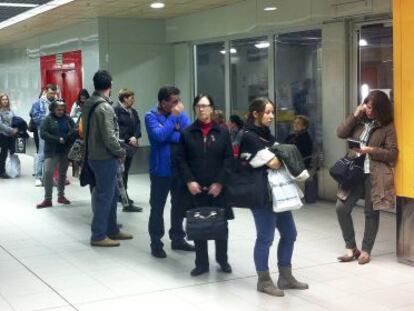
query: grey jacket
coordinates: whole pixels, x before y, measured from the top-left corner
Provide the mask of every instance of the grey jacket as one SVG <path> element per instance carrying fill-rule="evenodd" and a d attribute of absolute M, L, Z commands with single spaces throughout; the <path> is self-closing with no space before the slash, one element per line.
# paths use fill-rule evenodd
<path fill-rule="evenodd" d="M 282 161 L 294 178 L 296 180 L 302 181 L 306 180 L 309 176 L 309 174 L 305 167 L 304 162 L 299 150 L 296 145 L 290 144 L 274 144 L 270 149 L 277 157 L 281 161 Z"/>
<path fill-rule="evenodd" d="M 82 116 L 82 120 L 84 131 L 85 137 L 89 126 L 90 127 L 87 141 L 88 149 L 88 153 L 87 158 L 91 160 L 107 160 L 116 157 L 125 157 L 125 151 L 121 146 L 119 142 L 119 129 L 116 115 L 111 105 L 110 99 L 103 96 L 96 92 L 95 92 L 83 107 Z M 89 112 L 94 105 L 94 104 L 100 102 L 92 114 L 90 124 L 88 124 L 88 118 Z"/>
<path fill-rule="evenodd" d="M 6 136 L 11 136 L 12 131 L 11 124 L 12 120 L 15 115 L 13 111 L 9 109 L 0 109 L 0 134 L 2 134 Z"/>

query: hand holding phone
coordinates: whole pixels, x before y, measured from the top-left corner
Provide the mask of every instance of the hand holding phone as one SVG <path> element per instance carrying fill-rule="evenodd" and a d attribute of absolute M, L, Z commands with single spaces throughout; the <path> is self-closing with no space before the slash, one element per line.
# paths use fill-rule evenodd
<path fill-rule="evenodd" d="M 366 105 L 365 103 L 360 103 L 362 104 L 358 105 L 354 113 L 355 118 L 356 117 L 360 117 L 363 114 L 365 113 Z"/>

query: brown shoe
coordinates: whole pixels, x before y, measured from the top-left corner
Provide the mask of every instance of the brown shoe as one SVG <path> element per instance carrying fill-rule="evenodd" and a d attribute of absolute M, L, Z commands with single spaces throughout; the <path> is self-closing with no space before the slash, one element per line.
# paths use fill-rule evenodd
<path fill-rule="evenodd" d="M 340 262 L 350 262 L 354 260 L 354 259 L 358 259 L 360 257 L 361 253 L 357 248 L 355 248 L 351 251 L 353 251 L 353 255 L 351 256 L 347 255 L 341 256 L 337 258 Z"/>
<path fill-rule="evenodd" d="M 369 263 L 371 258 L 370 255 L 366 255 L 365 254 L 361 255 L 358 259 L 358 264 L 362 265 L 365 264 Z"/>
<path fill-rule="evenodd" d="M 120 246 L 120 243 L 109 238 L 105 238 L 105 239 L 97 241 L 91 241 L 91 245 L 93 246 L 102 247 L 116 247 Z"/>
<path fill-rule="evenodd" d="M 37 207 L 35 208 L 40 209 L 45 208 L 52 207 L 52 201 L 50 200 L 45 199 L 45 200 L 35 206 Z"/>
<path fill-rule="evenodd" d="M 115 240 L 128 240 L 133 239 L 133 235 L 131 234 L 120 231 L 115 235 L 109 236 L 110 239 Z"/>

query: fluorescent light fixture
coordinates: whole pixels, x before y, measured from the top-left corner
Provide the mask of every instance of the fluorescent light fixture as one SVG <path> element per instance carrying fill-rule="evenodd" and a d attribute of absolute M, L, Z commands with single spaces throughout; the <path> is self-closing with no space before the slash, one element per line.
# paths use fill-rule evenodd
<path fill-rule="evenodd" d="M 24 3 L 23 3 L 5 2 L 4 3 L 0 3 L 0 7 L 7 7 L 24 8 L 33 8 L 39 6 L 38 4 Z"/>
<path fill-rule="evenodd" d="M 74 1 L 75 0 L 53 0 L 43 5 L 37 6 L 34 8 L 24 12 L 11 18 L 0 23 L 0 29 L 3 29 L 10 26 L 31 18 L 38 15 L 43 13 Z"/>
<path fill-rule="evenodd" d="M 237 52 L 238 51 L 234 48 L 230 48 L 230 54 L 236 54 Z M 226 50 L 221 50 L 220 53 L 224 55 L 225 53 L 226 55 Z"/>
<path fill-rule="evenodd" d="M 276 11 L 277 9 L 277 7 L 266 7 L 265 6 L 264 11 Z"/>
<path fill-rule="evenodd" d="M 150 7 L 154 9 L 161 9 L 165 7 L 165 4 L 162 2 L 155 2 L 151 3 Z"/>
<path fill-rule="evenodd" d="M 363 39 L 360 39 L 359 42 L 359 46 L 363 47 L 364 46 L 368 46 L 368 44 L 367 40 Z"/>
<path fill-rule="evenodd" d="M 264 42 L 259 42 L 255 44 L 255 47 L 259 49 L 263 49 L 268 48 L 270 47 L 270 43 L 267 41 L 262 41 Z"/>

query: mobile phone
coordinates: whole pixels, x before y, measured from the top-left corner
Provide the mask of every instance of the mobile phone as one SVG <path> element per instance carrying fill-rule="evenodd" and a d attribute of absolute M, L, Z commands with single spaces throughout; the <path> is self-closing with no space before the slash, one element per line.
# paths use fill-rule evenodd
<path fill-rule="evenodd" d="M 347 140 L 348 146 L 351 149 L 356 148 L 360 149 L 361 147 L 361 142 L 358 140 L 348 138 Z"/>

